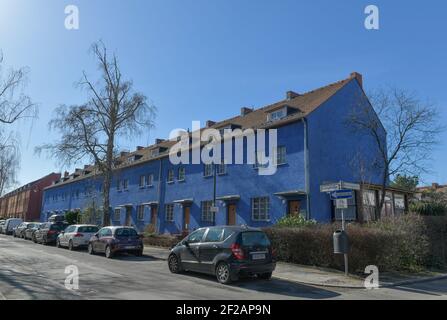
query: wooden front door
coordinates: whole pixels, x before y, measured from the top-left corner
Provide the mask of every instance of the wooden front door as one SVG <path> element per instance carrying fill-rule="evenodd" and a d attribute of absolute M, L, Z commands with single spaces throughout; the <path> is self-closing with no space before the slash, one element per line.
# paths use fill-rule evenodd
<path fill-rule="evenodd" d="M 298 201 L 292 200 L 294 201 L 289 201 L 288 206 L 289 210 L 288 211 L 288 215 L 291 216 L 295 216 L 299 215 L 300 211 L 300 201 Z"/>
<path fill-rule="evenodd" d="M 157 208 L 156 206 L 152 206 L 151 209 L 151 218 L 150 222 L 153 227 L 156 227 L 157 221 Z"/>
<path fill-rule="evenodd" d="M 236 204 L 229 204 L 228 207 L 228 217 L 227 222 L 228 220 L 228 225 L 235 225 L 236 223 Z"/>
<path fill-rule="evenodd" d="M 183 227 L 183 231 L 189 231 L 190 219 L 190 207 L 184 207 L 184 212 Z"/>

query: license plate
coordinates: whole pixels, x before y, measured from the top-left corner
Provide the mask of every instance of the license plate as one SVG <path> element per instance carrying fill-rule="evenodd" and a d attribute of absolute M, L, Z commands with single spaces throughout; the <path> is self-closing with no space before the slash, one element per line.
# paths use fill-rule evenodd
<path fill-rule="evenodd" d="M 123 248 L 128 249 L 134 249 L 137 247 L 133 246 L 126 246 Z"/>
<path fill-rule="evenodd" d="M 264 254 L 253 254 L 252 257 L 253 260 L 264 260 L 266 257 L 266 255 Z"/>

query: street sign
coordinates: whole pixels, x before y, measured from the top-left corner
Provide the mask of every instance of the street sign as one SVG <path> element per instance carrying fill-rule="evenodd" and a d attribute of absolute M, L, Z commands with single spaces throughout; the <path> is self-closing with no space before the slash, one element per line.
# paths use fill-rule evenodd
<path fill-rule="evenodd" d="M 341 182 L 333 183 L 326 183 L 321 185 L 320 188 L 320 192 L 325 193 L 327 193 L 340 190 L 360 190 L 360 185 L 358 184 L 345 182 L 343 181 L 339 181 Z"/>
<path fill-rule="evenodd" d="M 336 202 L 336 208 L 339 209 L 348 209 L 348 199 L 337 199 Z"/>
<path fill-rule="evenodd" d="M 332 192 L 331 193 L 330 195 L 332 200 L 343 199 L 349 199 L 353 198 L 353 194 L 352 190 L 340 190 Z"/>

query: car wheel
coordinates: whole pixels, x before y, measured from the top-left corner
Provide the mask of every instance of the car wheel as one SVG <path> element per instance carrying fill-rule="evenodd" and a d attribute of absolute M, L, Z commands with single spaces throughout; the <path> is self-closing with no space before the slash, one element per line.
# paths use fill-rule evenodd
<path fill-rule="evenodd" d="M 110 259 L 113 258 L 113 253 L 110 247 L 111 246 L 106 246 L 105 250 L 105 254 L 106 258 Z"/>
<path fill-rule="evenodd" d="M 93 247 L 93 246 L 90 242 L 88 245 L 88 253 L 92 255 L 95 254 Z"/>
<path fill-rule="evenodd" d="M 70 240 L 68 245 L 68 249 L 71 251 L 75 250 L 74 249 L 73 243 L 72 240 Z"/>
<path fill-rule="evenodd" d="M 175 274 L 180 273 L 184 270 L 183 269 L 181 263 L 179 259 L 175 254 L 171 254 L 168 259 L 168 265 L 170 272 Z"/>
<path fill-rule="evenodd" d="M 230 268 L 228 264 L 224 262 L 222 262 L 218 264 L 216 268 L 216 277 L 218 281 L 219 282 L 223 284 L 228 284 L 232 282 L 231 272 Z"/>
<path fill-rule="evenodd" d="M 272 276 L 272 272 L 270 272 L 266 273 L 258 274 L 258 278 L 261 279 L 266 280 L 270 280 Z"/>
<path fill-rule="evenodd" d="M 36 243 L 37 243 L 37 240 L 35 236 L 33 236 L 32 239 L 33 242 Z"/>

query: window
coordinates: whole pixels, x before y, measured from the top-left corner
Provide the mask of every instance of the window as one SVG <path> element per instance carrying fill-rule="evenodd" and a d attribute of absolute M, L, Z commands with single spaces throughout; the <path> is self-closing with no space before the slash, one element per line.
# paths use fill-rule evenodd
<path fill-rule="evenodd" d="M 121 191 L 121 181 L 119 178 L 116 183 L 116 187 L 117 191 Z"/>
<path fill-rule="evenodd" d="M 253 247 L 258 246 L 267 247 L 271 245 L 271 244 L 268 238 L 264 232 L 254 231 L 249 231 L 247 232 L 243 232 L 241 236 L 242 243 L 244 246 Z"/>
<path fill-rule="evenodd" d="M 395 208 L 394 212 L 395 216 L 400 216 L 404 214 L 405 210 L 405 196 L 402 194 L 394 194 L 394 200 Z"/>
<path fill-rule="evenodd" d="M 146 177 L 143 175 L 141 175 L 139 181 L 139 186 L 140 188 L 144 188 L 146 183 Z"/>
<path fill-rule="evenodd" d="M 146 185 L 149 186 L 153 186 L 153 174 L 149 174 L 147 177 L 146 181 Z"/>
<path fill-rule="evenodd" d="M 178 181 L 184 181 L 185 179 L 185 167 L 180 167 L 178 170 Z"/>
<path fill-rule="evenodd" d="M 205 164 L 204 167 L 204 177 L 208 177 L 213 176 L 213 164 Z"/>
<path fill-rule="evenodd" d="M 151 150 L 151 157 L 157 157 L 159 154 L 159 148 Z"/>
<path fill-rule="evenodd" d="M 220 242 L 222 238 L 223 228 L 209 228 L 209 230 L 205 238 L 204 242 Z"/>
<path fill-rule="evenodd" d="M 202 240 L 204 234 L 206 230 L 207 229 L 201 229 L 192 233 L 187 239 L 188 243 L 200 243 Z"/>
<path fill-rule="evenodd" d="M 214 201 L 202 201 L 202 218 L 201 216 L 202 221 L 207 222 L 213 222 L 214 220 L 214 213 L 212 212 L 213 202 Z"/>
<path fill-rule="evenodd" d="M 144 205 L 140 205 L 138 206 L 137 207 L 137 218 L 139 221 L 143 221 L 144 219 L 144 207 L 145 209 Z"/>
<path fill-rule="evenodd" d="M 121 210 L 120 208 L 116 208 L 114 211 L 114 221 L 120 221 L 121 215 Z"/>
<path fill-rule="evenodd" d="M 362 194 L 363 214 L 363 220 L 368 221 L 375 220 L 376 216 L 376 192 L 373 190 L 363 190 Z"/>
<path fill-rule="evenodd" d="M 269 201 L 269 197 L 260 197 L 258 198 L 253 198 L 252 201 L 252 219 L 255 221 L 269 221 L 270 219 L 269 209 L 270 209 Z"/>
<path fill-rule="evenodd" d="M 172 204 L 166 204 L 165 207 L 165 215 L 166 221 L 171 222 L 175 221 L 174 220 L 174 205 Z"/>
<path fill-rule="evenodd" d="M 268 159 L 265 155 L 265 152 L 261 151 L 257 151 L 255 155 L 255 161 L 256 161 L 253 167 L 256 169 L 261 168 L 267 168 L 268 166 Z M 265 163 L 260 163 L 263 162 L 266 161 Z"/>
<path fill-rule="evenodd" d="M 280 146 L 277 148 L 276 159 L 276 165 L 281 165 L 286 163 L 286 147 L 284 146 Z"/>
<path fill-rule="evenodd" d="M 118 237 L 138 237 L 138 234 L 136 230 L 132 228 L 120 228 L 115 230 L 115 236 Z"/>
<path fill-rule="evenodd" d="M 167 182 L 169 183 L 173 183 L 174 181 L 174 170 L 170 169 L 171 170 L 168 170 Z"/>
<path fill-rule="evenodd" d="M 269 120 L 272 121 L 279 120 L 285 117 L 286 115 L 286 109 L 284 108 L 273 112 L 269 114 Z"/>
<path fill-rule="evenodd" d="M 128 179 L 124 179 L 123 182 L 123 188 L 124 190 L 128 190 L 129 179 L 128 181 Z"/>
<path fill-rule="evenodd" d="M 218 175 L 225 175 L 227 173 L 226 170 L 226 165 L 223 160 L 221 163 L 221 164 L 218 165 L 217 170 Z"/>

